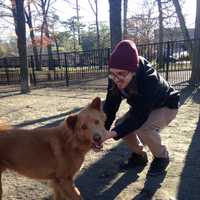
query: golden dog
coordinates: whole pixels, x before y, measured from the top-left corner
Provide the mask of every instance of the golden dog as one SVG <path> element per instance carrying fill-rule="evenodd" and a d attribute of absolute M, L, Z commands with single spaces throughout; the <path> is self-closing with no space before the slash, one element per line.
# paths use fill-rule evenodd
<path fill-rule="evenodd" d="M 0 174 L 6 169 L 13 170 L 28 177 L 36 179 L 44 179 L 51 181 L 54 191 L 54 199 L 59 200 L 63 199 L 78 200 L 82 199 L 80 192 L 74 185 L 74 177 L 80 168 L 84 160 L 84 157 L 91 148 L 101 148 L 101 141 L 107 132 L 104 127 L 105 117 L 101 107 L 101 100 L 97 97 L 86 107 L 77 114 L 67 117 L 61 124 L 56 127 L 50 128 L 38 128 L 31 130 L 27 130 L 14 128 L 10 128 L 4 123 L 0 121 Z M 2 185 L 0 181 L 0 199 L 2 199 Z"/>

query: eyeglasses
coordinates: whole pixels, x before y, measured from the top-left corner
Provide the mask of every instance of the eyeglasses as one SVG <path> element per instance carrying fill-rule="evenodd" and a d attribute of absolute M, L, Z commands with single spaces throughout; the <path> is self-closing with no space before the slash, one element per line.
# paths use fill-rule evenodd
<path fill-rule="evenodd" d="M 129 74 L 131 72 L 125 71 L 127 72 L 115 72 L 117 73 L 110 72 L 109 77 L 111 79 L 115 81 L 117 81 L 126 79 L 126 78 Z"/>

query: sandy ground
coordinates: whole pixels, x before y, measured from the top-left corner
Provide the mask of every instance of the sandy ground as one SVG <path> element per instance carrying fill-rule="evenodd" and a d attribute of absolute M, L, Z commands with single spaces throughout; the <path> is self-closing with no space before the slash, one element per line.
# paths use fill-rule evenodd
<path fill-rule="evenodd" d="M 181 106 L 178 114 L 175 120 L 170 124 L 168 128 L 164 129 L 161 134 L 164 143 L 169 147 L 171 162 L 167 174 L 156 177 L 147 177 L 146 175 L 149 165 L 142 171 L 140 172 L 133 169 L 126 172 L 119 172 L 118 167 L 120 162 L 128 157 L 130 153 L 123 142 L 111 140 L 105 143 L 103 151 L 96 153 L 92 151 L 87 154 L 84 164 L 77 178 L 76 183 L 82 193 L 85 200 L 148 200 L 152 199 L 161 200 L 200 200 L 200 191 L 199 187 L 200 183 L 200 124 L 199 120 L 200 112 L 200 90 L 187 87 L 181 91 Z M 30 128 L 46 126 L 54 126 L 62 120 L 69 114 L 78 110 L 91 101 L 92 98 L 99 96 L 103 99 L 105 99 L 106 80 L 96 80 L 92 82 L 82 83 L 77 87 L 75 85 L 68 88 L 61 86 L 36 89 L 32 90 L 30 94 L 22 95 L 13 89 L 6 93 L 5 87 L 0 86 L 0 117 L 6 118 L 11 124 L 24 128 Z M 3 188 L 3 200 L 51 200 L 51 192 L 45 182 L 41 182 L 26 178 L 10 171 L 5 171 L 2 178 Z M 127 111 L 127 106 L 123 103 L 118 113 L 118 117 Z M 149 160 L 153 158 L 148 150 Z"/>

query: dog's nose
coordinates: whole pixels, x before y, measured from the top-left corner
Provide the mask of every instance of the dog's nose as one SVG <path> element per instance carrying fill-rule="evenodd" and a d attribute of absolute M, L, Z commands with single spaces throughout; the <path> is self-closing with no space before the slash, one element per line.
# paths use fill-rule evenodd
<path fill-rule="evenodd" d="M 93 137 L 94 141 L 100 141 L 101 140 L 101 136 L 97 133 L 95 133 Z"/>

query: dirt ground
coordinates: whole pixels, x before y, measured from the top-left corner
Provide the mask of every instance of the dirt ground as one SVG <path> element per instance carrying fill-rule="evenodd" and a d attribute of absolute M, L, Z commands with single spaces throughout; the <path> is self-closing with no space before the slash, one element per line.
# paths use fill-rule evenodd
<path fill-rule="evenodd" d="M 164 129 L 161 134 L 164 143 L 169 147 L 171 162 L 166 175 L 155 177 L 146 177 L 146 175 L 149 165 L 141 172 L 134 170 L 130 170 L 126 172 L 120 172 L 118 168 L 121 161 L 127 158 L 130 153 L 123 142 L 111 140 L 105 143 L 104 148 L 101 152 L 97 153 L 92 151 L 87 154 L 84 164 L 76 180 L 76 184 L 79 188 L 85 200 L 148 200 L 152 199 L 157 200 L 200 200 L 200 144 L 200 89 L 196 89 L 188 87 L 181 91 L 181 106 L 176 119 L 170 124 L 168 128 Z M 36 89 L 32 90 L 30 94 L 22 95 L 13 89 L 6 93 L 5 87 L 0 86 L 0 117 L 6 118 L 12 125 L 24 128 L 30 128 L 48 126 L 54 126 L 62 120 L 69 114 L 77 111 L 85 105 L 90 102 L 92 98 L 99 96 L 105 100 L 106 85 L 106 81 L 103 79 L 91 82 L 81 83 L 78 87 L 74 85 L 69 87 L 61 86 Z M 47 186 L 46 182 L 29 179 L 7 170 L 3 175 L 3 200 L 52 200 L 51 191 Z M 126 111 L 128 107 L 123 103 L 118 113 L 119 116 Z M 152 157 L 148 150 L 149 160 L 151 161 Z"/>

